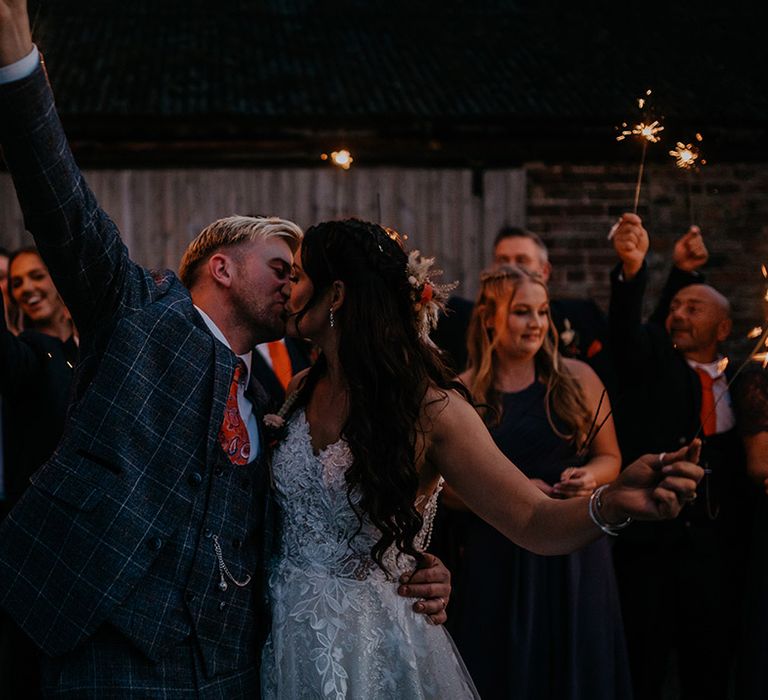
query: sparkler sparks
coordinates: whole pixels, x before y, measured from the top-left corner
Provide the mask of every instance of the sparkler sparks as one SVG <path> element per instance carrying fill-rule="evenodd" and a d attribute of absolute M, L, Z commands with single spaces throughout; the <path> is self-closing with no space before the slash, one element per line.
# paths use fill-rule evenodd
<path fill-rule="evenodd" d="M 341 149 L 338 151 L 333 151 L 330 155 L 325 153 L 321 155 L 321 160 L 329 160 L 338 167 L 344 170 L 348 170 L 351 166 L 354 160 L 350 152 L 346 149 Z"/>
<path fill-rule="evenodd" d="M 768 351 L 758 352 L 764 348 L 768 348 L 768 327 L 764 328 L 760 327 L 755 327 L 748 333 L 747 338 L 752 339 L 759 338 L 752 352 L 747 358 L 747 362 L 750 360 L 762 362 L 764 369 L 768 364 Z M 760 268 L 764 279 L 768 279 L 768 270 L 764 263 Z M 763 297 L 765 301 L 768 301 L 768 288 Z"/>
<path fill-rule="evenodd" d="M 694 172 L 699 170 L 699 166 L 705 165 L 706 161 L 701 155 L 700 148 L 692 143 L 686 143 L 678 140 L 675 148 L 669 151 L 669 155 L 675 158 L 675 166 L 686 173 L 686 195 L 689 218 L 691 225 L 695 224 L 692 180 L 692 176 Z M 696 133 L 693 140 L 700 143 L 704 140 L 700 133 Z"/>
<path fill-rule="evenodd" d="M 647 124 L 644 121 L 637 124 L 630 129 L 626 128 L 616 138 L 617 142 L 625 139 L 629 136 L 640 136 L 645 141 L 652 143 L 657 143 L 661 139 L 656 135 L 666 128 L 657 120 Z M 621 127 L 626 127 L 627 123 L 623 123 Z"/>
<path fill-rule="evenodd" d="M 681 142 L 677 142 L 675 149 L 669 151 L 669 155 L 676 159 L 675 163 L 677 167 L 686 170 L 690 169 L 694 167 L 699 157 L 698 149 L 691 144 L 685 144 Z"/>
<path fill-rule="evenodd" d="M 642 151 L 635 191 L 633 212 L 637 212 L 646 156 L 647 147 L 649 143 L 656 143 L 661 140 L 658 134 L 663 131 L 664 127 L 659 120 L 650 116 L 650 111 L 646 110 L 648 99 L 652 92 L 649 88 L 637 101 L 637 105 L 641 113 L 641 120 L 630 127 L 627 122 L 622 123 L 620 132 L 615 140 L 622 141 L 630 137 L 637 137 L 642 143 Z"/>
<path fill-rule="evenodd" d="M 669 155 L 676 159 L 675 165 L 679 168 L 685 170 L 691 170 L 696 168 L 700 165 L 705 165 L 706 161 L 701 154 L 700 148 L 692 143 L 685 143 L 678 141 L 675 149 L 669 151 Z M 695 133 L 695 141 L 700 143 L 704 140 L 700 133 Z"/>

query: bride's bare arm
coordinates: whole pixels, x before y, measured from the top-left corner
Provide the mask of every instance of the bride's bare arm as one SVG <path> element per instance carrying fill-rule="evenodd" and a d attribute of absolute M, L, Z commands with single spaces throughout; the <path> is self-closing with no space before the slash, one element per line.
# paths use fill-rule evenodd
<path fill-rule="evenodd" d="M 555 500 L 544 495 L 498 449 L 474 408 L 455 392 L 450 392 L 441 400 L 436 392 L 430 392 L 426 409 L 428 428 L 427 461 L 441 473 L 468 507 L 517 544 L 539 554 L 564 554 L 575 550 L 597 538 L 601 532 L 589 517 L 586 498 Z M 658 456 L 648 455 L 633 463 L 603 494 L 602 516 L 608 523 L 617 523 L 630 516 L 642 519 L 658 519 L 675 516 L 685 502 L 694 498 L 696 484 L 704 472 L 694 464 L 682 460 L 669 463 L 672 458 L 681 460 L 683 452 L 667 457 L 662 470 Z"/>

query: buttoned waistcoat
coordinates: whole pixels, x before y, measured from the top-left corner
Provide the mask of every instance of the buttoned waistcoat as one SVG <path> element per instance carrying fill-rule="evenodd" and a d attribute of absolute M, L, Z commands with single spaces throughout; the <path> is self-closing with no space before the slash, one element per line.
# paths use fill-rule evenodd
<path fill-rule="evenodd" d="M 227 508 L 260 524 L 251 499 L 260 499 L 262 477 L 251 479 L 246 496 L 228 499 L 223 491 L 214 495 L 215 470 L 221 467 L 217 437 L 234 368 L 235 356 L 207 332 L 194 308 L 189 293 L 171 272 L 153 274 L 132 262 L 113 222 L 99 207 L 76 166 L 54 108 L 53 99 L 42 68 L 28 78 L 0 87 L 0 140 L 29 229 L 81 334 L 81 361 L 74 380 L 74 392 L 63 437 L 54 454 L 32 478 L 30 488 L 0 528 L 0 603 L 47 654 L 58 655 L 70 650 L 110 618 L 152 657 L 185 633 L 180 617 L 163 615 L 151 606 L 163 604 L 162 590 L 180 613 L 179 596 L 193 590 L 208 596 L 210 587 L 200 580 L 219 581 L 217 558 L 204 532 L 207 526 L 223 538 L 222 526 L 233 523 Z M 256 558 L 236 555 L 227 547 L 232 574 L 243 577 Z M 243 657 L 235 653 L 216 659 L 210 654 L 208 671 L 236 666 Z M 201 623 L 200 602 L 185 601 L 191 628 Z M 192 556 L 173 553 L 185 537 L 195 539 Z M 208 618 L 207 641 L 224 635 L 211 630 Z M 176 556 L 179 567 L 162 560 Z M 142 595 L 143 586 L 158 594 Z M 239 535 L 226 533 L 228 543 Z"/>

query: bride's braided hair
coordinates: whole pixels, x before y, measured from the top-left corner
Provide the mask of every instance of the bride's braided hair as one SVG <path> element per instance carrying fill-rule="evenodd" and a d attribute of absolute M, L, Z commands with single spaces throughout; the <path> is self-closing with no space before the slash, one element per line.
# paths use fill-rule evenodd
<path fill-rule="evenodd" d="M 346 474 L 349 495 L 356 491 L 360 494 L 359 507 L 383 535 L 371 550 L 372 557 L 383 568 L 383 554 L 393 544 L 402 552 L 416 556 L 414 540 L 422 525 L 422 518 L 414 506 L 418 485 L 416 445 L 418 431 L 429 428 L 422 425 L 422 405 L 429 386 L 445 389 L 456 387 L 455 378 L 447 372 L 437 350 L 420 339 L 413 307 L 412 290 L 406 270 L 407 256 L 396 234 L 372 223 L 353 219 L 322 223 L 307 229 L 302 244 L 301 256 L 303 269 L 314 285 L 314 294 L 298 318 L 315 304 L 336 279 L 345 284 L 345 301 L 336 313 L 339 335 L 339 357 L 349 389 L 349 414 L 341 431 L 353 455 L 353 462 Z M 305 402 L 317 380 L 327 369 L 322 355 L 310 372 L 300 400 Z"/>

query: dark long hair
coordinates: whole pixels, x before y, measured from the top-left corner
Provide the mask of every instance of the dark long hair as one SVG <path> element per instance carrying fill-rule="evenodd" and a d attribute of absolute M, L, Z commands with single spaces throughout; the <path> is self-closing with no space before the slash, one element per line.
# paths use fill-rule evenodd
<path fill-rule="evenodd" d="M 13 292 L 11 285 L 11 271 L 14 261 L 22 255 L 28 254 L 37 256 L 47 271 L 47 267 L 37 247 L 33 245 L 29 245 L 17 249 L 12 252 L 9 257 L 8 270 L 8 293 L 9 305 L 8 314 L 19 331 L 24 330 L 34 330 L 39 327 L 34 321 L 21 311 L 21 308 Z"/>
<path fill-rule="evenodd" d="M 335 315 L 339 333 L 339 359 L 349 390 L 349 413 L 341 431 L 352 453 L 353 461 L 345 474 L 350 502 L 354 490 L 360 493 L 358 515 L 366 514 L 382 534 L 370 553 L 383 570 L 383 555 L 393 543 L 399 551 L 418 557 L 413 541 L 422 526 L 422 518 L 414 506 L 418 485 L 416 445 L 419 432 L 429 429 L 422 424 L 423 404 L 427 390 L 432 386 L 444 390 L 458 385 L 443 363 L 437 350 L 419 337 L 406 265 L 407 257 L 397 235 L 373 223 L 353 219 L 321 223 L 306 230 L 301 249 L 302 267 L 314 285 L 313 296 L 298 318 L 316 303 L 335 280 L 343 280 L 345 287 L 344 303 Z M 322 354 L 307 377 L 300 402 L 306 401 L 316 381 L 327 369 Z"/>

